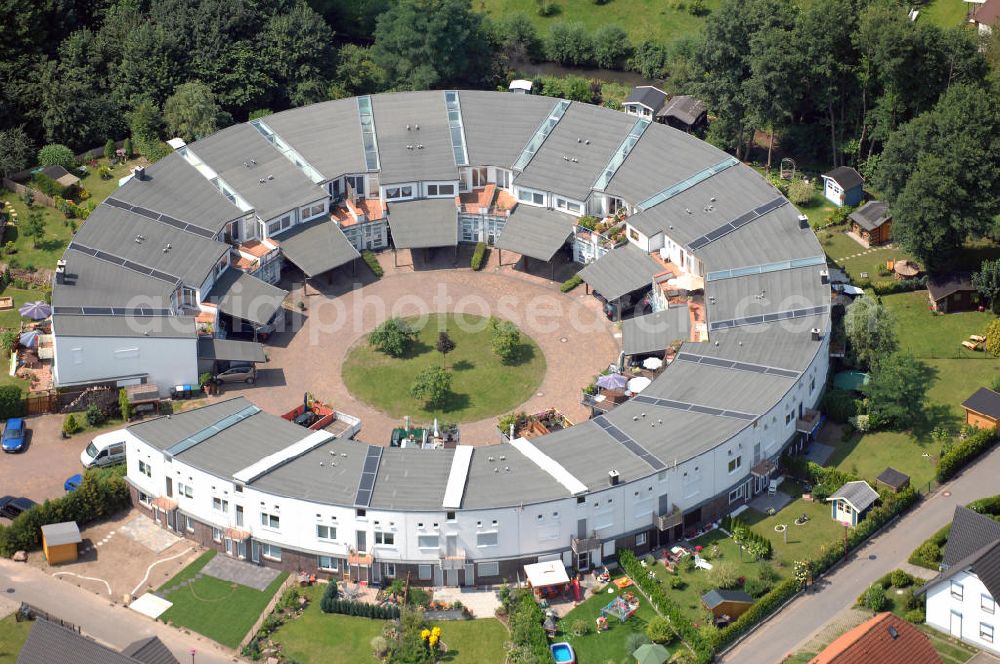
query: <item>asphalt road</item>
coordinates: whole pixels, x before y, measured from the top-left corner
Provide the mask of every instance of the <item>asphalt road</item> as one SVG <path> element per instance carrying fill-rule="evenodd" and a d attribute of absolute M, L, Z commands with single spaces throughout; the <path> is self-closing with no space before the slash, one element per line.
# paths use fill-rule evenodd
<path fill-rule="evenodd" d="M 852 554 L 851 558 L 825 577 L 808 593 L 802 594 L 723 657 L 721 661 L 736 664 L 775 664 L 798 649 L 842 610 L 853 605 L 857 597 L 878 578 L 905 563 L 912 550 L 940 528 L 951 521 L 955 506 L 1000 492 L 1000 447 L 998 447 L 895 522 Z"/>

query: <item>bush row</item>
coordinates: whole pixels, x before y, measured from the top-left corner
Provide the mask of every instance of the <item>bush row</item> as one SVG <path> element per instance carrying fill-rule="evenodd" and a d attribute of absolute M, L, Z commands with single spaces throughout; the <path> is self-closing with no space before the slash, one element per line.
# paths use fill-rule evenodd
<path fill-rule="evenodd" d="M 990 428 L 978 430 L 963 440 L 959 441 L 955 444 L 942 455 L 937 465 L 936 478 L 938 482 L 944 482 L 955 476 L 959 471 L 986 451 L 993 447 L 997 440 L 997 429 Z"/>
<path fill-rule="evenodd" d="M 382 278 L 384 271 L 379 263 L 374 253 L 368 250 L 362 251 L 362 258 L 372 271 L 376 278 Z"/>
<path fill-rule="evenodd" d="M 334 599 L 327 602 L 321 602 L 321 610 L 326 613 L 340 614 L 384 620 L 397 619 L 400 615 L 400 607 L 393 605 L 382 606 L 369 603 L 343 599 Z"/>
<path fill-rule="evenodd" d="M 909 279 L 894 279 L 874 281 L 867 279 L 858 280 L 855 284 L 858 287 L 864 289 L 871 289 L 875 295 L 881 296 L 920 290 L 926 287 L 926 277 L 920 277 Z"/>
<path fill-rule="evenodd" d="M 622 550 L 618 556 L 619 564 L 625 572 L 646 595 L 656 610 L 668 620 L 681 637 L 694 651 L 696 664 L 706 664 L 712 660 L 714 652 L 713 644 L 706 643 L 703 637 L 688 618 L 666 593 L 659 581 L 650 577 L 631 550 Z"/>
<path fill-rule="evenodd" d="M 511 661 L 526 661 L 545 662 L 550 661 L 548 638 L 543 626 L 545 616 L 534 598 L 530 589 L 512 590 L 506 597 L 505 608 L 508 613 L 508 626 L 514 651 L 521 655 L 511 657 Z"/>
<path fill-rule="evenodd" d="M 734 542 L 742 548 L 750 555 L 757 560 L 766 560 L 771 558 L 773 554 L 773 546 L 769 538 L 763 536 L 752 530 L 738 519 L 728 515 L 722 519 L 722 528 L 729 532 Z"/>
<path fill-rule="evenodd" d="M 714 644 L 717 650 L 729 644 L 753 628 L 796 594 L 799 589 L 798 579 L 790 578 L 781 582 L 770 591 L 754 603 L 749 609 L 733 622 L 718 631 Z"/>
<path fill-rule="evenodd" d="M 81 484 L 77 489 L 61 497 L 47 501 L 21 514 L 8 526 L 0 526 L 0 556 L 8 557 L 18 550 L 33 550 L 41 544 L 41 526 L 73 520 L 81 527 L 100 518 L 113 514 L 127 507 L 129 503 L 129 491 L 124 478 L 125 467 L 122 465 L 116 468 L 87 471 Z"/>
<path fill-rule="evenodd" d="M 579 286 L 582 282 L 582 278 L 577 274 L 571 277 L 562 283 L 560 287 L 560 292 L 566 293 L 574 289 Z"/>
<path fill-rule="evenodd" d="M 486 244 L 483 242 L 478 242 L 475 247 L 471 260 L 471 267 L 474 271 L 478 271 L 482 269 L 484 259 L 486 252 Z"/>
<path fill-rule="evenodd" d="M 19 417 L 24 415 L 25 405 L 21 389 L 15 385 L 0 386 L 0 419 L 6 419 L 12 417 Z"/>

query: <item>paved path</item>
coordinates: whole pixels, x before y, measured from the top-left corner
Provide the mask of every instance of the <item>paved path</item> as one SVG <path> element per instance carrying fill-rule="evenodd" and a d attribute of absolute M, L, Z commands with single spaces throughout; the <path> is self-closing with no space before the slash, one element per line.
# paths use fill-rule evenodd
<path fill-rule="evenodd" d="M 191 649 L 197 650 L 193 664 L 221 664 L 240 660 L 229 651 L 195 634 L 190 634 L 147 618 L 120 605 L 111 604 L 108 600 L 67 582 L 60 581 L 39 570 L 7 560 L 0 560 L 0 591 L 7 600 L 27 602 L 55 616 L 79 626 L 84 634 L 118 650 L 137 640 L 156 635 L 168 646 L 180 662 L 192 662 Z"/>
<path fill-rule="evenodd" d="M 934 494 L 852 554 L 851 559 L 826 576 L 812 592 L 801 595 L 782 611 L 723 657 L 722 662 L 773 664 L 797 650 L 841 611 L 853 605 L 857 597 L 880 576 L 904 564 L 912 550 L 940 528 L 950 522 L 956 505 L 963 505 L 975 499 L 996 493 L 996 479 L 1000 473 L 1000 446 L 957 478 L 944 485 Z"/>
<path fill-rule="evenodd" d="M 401 425 L 402 417 L 392 417 L 352 396 L 342 380 L 341 367 L 351 347 L 381 322 L 394 315 L 408 316 L 447 311 L 480 316 L 494 315 L 513 321 L 540 346 L 546 361 L 546 373 L 535 395 L 516 409 L 531 413 L 554 407 L 575 423 L 589 418 L 589 409 L 581 404 L 581 389 L 618 357 L 621 346 L 613 324 L 602 314 L 599 301 L 580 287 L 568 294 L 559 293 L 559 283 L 497 264 L 495 251 L 488 266 L 478 273 L 469 269 L 467 260 L 455 267 L 450 252 L 445 263 L 424 269 L 413 269 L 409 257 L 400 256 L 401 267 L 393 267 L 391 252 L 379 255 L 386 271 L 382 280 L 356 283 L 349 270 L 337 271 L 332 282 L 310 283 L 320 290 L 319 294 L 302 297 L 301 283 L 290 297 L 292 302 L 305 301 L 304 317 L 296 313 L 297 329 L 276 334 L 265 347 L 271 361 L 259 370 L 256 385 L 227 385 L 221 398 L 242 394 L 268 412 L 279 414 L 300 404 L 305 390 L 343 412 L 360 417 L 363 426 L 358 438 L 371 444 L 388 445 L 392 429 Z M 497 443 L 496 416 L 461 424 L 461 443 L 479 445 Z"/>

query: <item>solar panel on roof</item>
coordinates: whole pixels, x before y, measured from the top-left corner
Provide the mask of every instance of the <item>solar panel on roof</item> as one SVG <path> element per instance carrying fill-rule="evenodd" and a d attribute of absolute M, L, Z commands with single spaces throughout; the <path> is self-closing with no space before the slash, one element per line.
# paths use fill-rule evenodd
<path fill-rule="evenodd" d="M 764 373 L 767 371 L 766 367 L 758 365 L 743 363 L 734 363 L 733 367 L 739 370 L 751 372 L 756 373 Z"/>
<path fill-rule="evenodd" d="M 122 201 L 112 198 L 105 199 L 105 203 L 112 207 L 128 210 L 131 208 L 131 205 Z"/>
<path fill-rule="evenodd" d="M 689 409 L 690 412 L 696 412 L 704 414 L 713 415 L 721 415 L 724 411 L 721 409 L 715 408 L 694 404 L 692 404 Z"/>
<path fill-rule="evenodd" d="M 687 243 L 689 250 L 695 250 L 715 241 L 754 220 L 784 205 L 788 201 L 783 197 L 778 197 L 748 212 L 742 214 L 733 220 L 725 223 L 706 234 Z"/>
<path fill-rule="evenodd" d="M 361 474 L 355 500 L 355 505 L 362 507 L 366 507 L 370 504 L 379 465 L 383 451 L 381 447 L 373 446 L 369 446 L 363 466 L 363 470 Z"/>

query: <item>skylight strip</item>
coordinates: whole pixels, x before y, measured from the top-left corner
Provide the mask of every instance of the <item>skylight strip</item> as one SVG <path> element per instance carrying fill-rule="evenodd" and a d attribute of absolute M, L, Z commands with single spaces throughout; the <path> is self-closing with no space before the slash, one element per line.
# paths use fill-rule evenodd
<path fill-rule="evenodd" d="M 461 507 L 473 453 L 474 448 L 470 445 L 460 445 L 456 446 L 442 503 L 442 507 L 446 509 L 457 509 Z"/>
<path fill-rule="evenodd" d="M 166 456 L 173 457 L 185 451 L 227 429 L 260 412 L 260 408 L 253 404 L 243 409 L 225 417 L 214 424 L 201 430 L 182 440 L 165 450 Z"/>
<path fill-rule="evenodd" d="M 606 188 L 633 148 L 651 123 L 649 120 L 640 118 L 636 121 L 631 130 L 598 178 L 593 187 L 595 191 L 602 191 Z"/>
<path fill-rule="evenodd" d="M 555 105 L 549 115 L 541 124 L 527 144 L 513 166 L 513 170 L 518 171 L 523 171 L 530 162 L 536 152 L 540 149 L 542 145 L 566 112 L 571 102 L 568 100 L 559 100 Z"/>
<path fill-rule="evenodd" d="M 708 272 L 705 281 L 709 282 L 751 275 L 781 271 L 798 268 L 825 265 L 827 260 L 824 254 L 810 257 L 768 263 L 717 271 Z"/>
<path fill-rule="evenodd" d="M 255 208 L 244 199 L 209 166 L 202 161 L 189 147 L 184 147 L 177 151 L 187 163 L 191 165 L 231 202 L 235 205 L 243 212 L 249 212 Z"/>
<path fill-rule="evenodd" d="M 310 179 L 313 183 L 318 184 L 326 180 L 324 176 L 311 166 L 305 158 L 287 143 L 261 119 L 255 119 L 249 123 L 283 156 Z"/>
<path fill-rule="evenodd" d="M 234 479 L 245 484 L 252 482 L 282 465 L 301 456 L 334 438 L 332 434 L 324 430 L 312 432 L 304 438 L 284 448 L 261 459 L 233 474 Z"/>
<path fill-rule="evenodd" d="M 721 162 L 703 170 L 639 203 L 637 207 L 641 210 L 646 210 L 679 194 L 713 176 L 739 163 L 736 158 L 730 157 Z"/>
<path fill-rule="evenodd" d="M 465 136 L 458 90 L 450 90 L 444 92 L 448 119 L 448 123 L 456 166 L 465 166 L 469 165 L 468 156 L 465 141 Z"/>
<path fill-rule="evenodd" d="M 367 171 L 380 171 L 380 164 L 375 122 L 371 96 L 358 96 L 357 101 L 359 116 L 359 120 L 362 132 L 362 138 L 365 156 L 366 167 Z"/>

